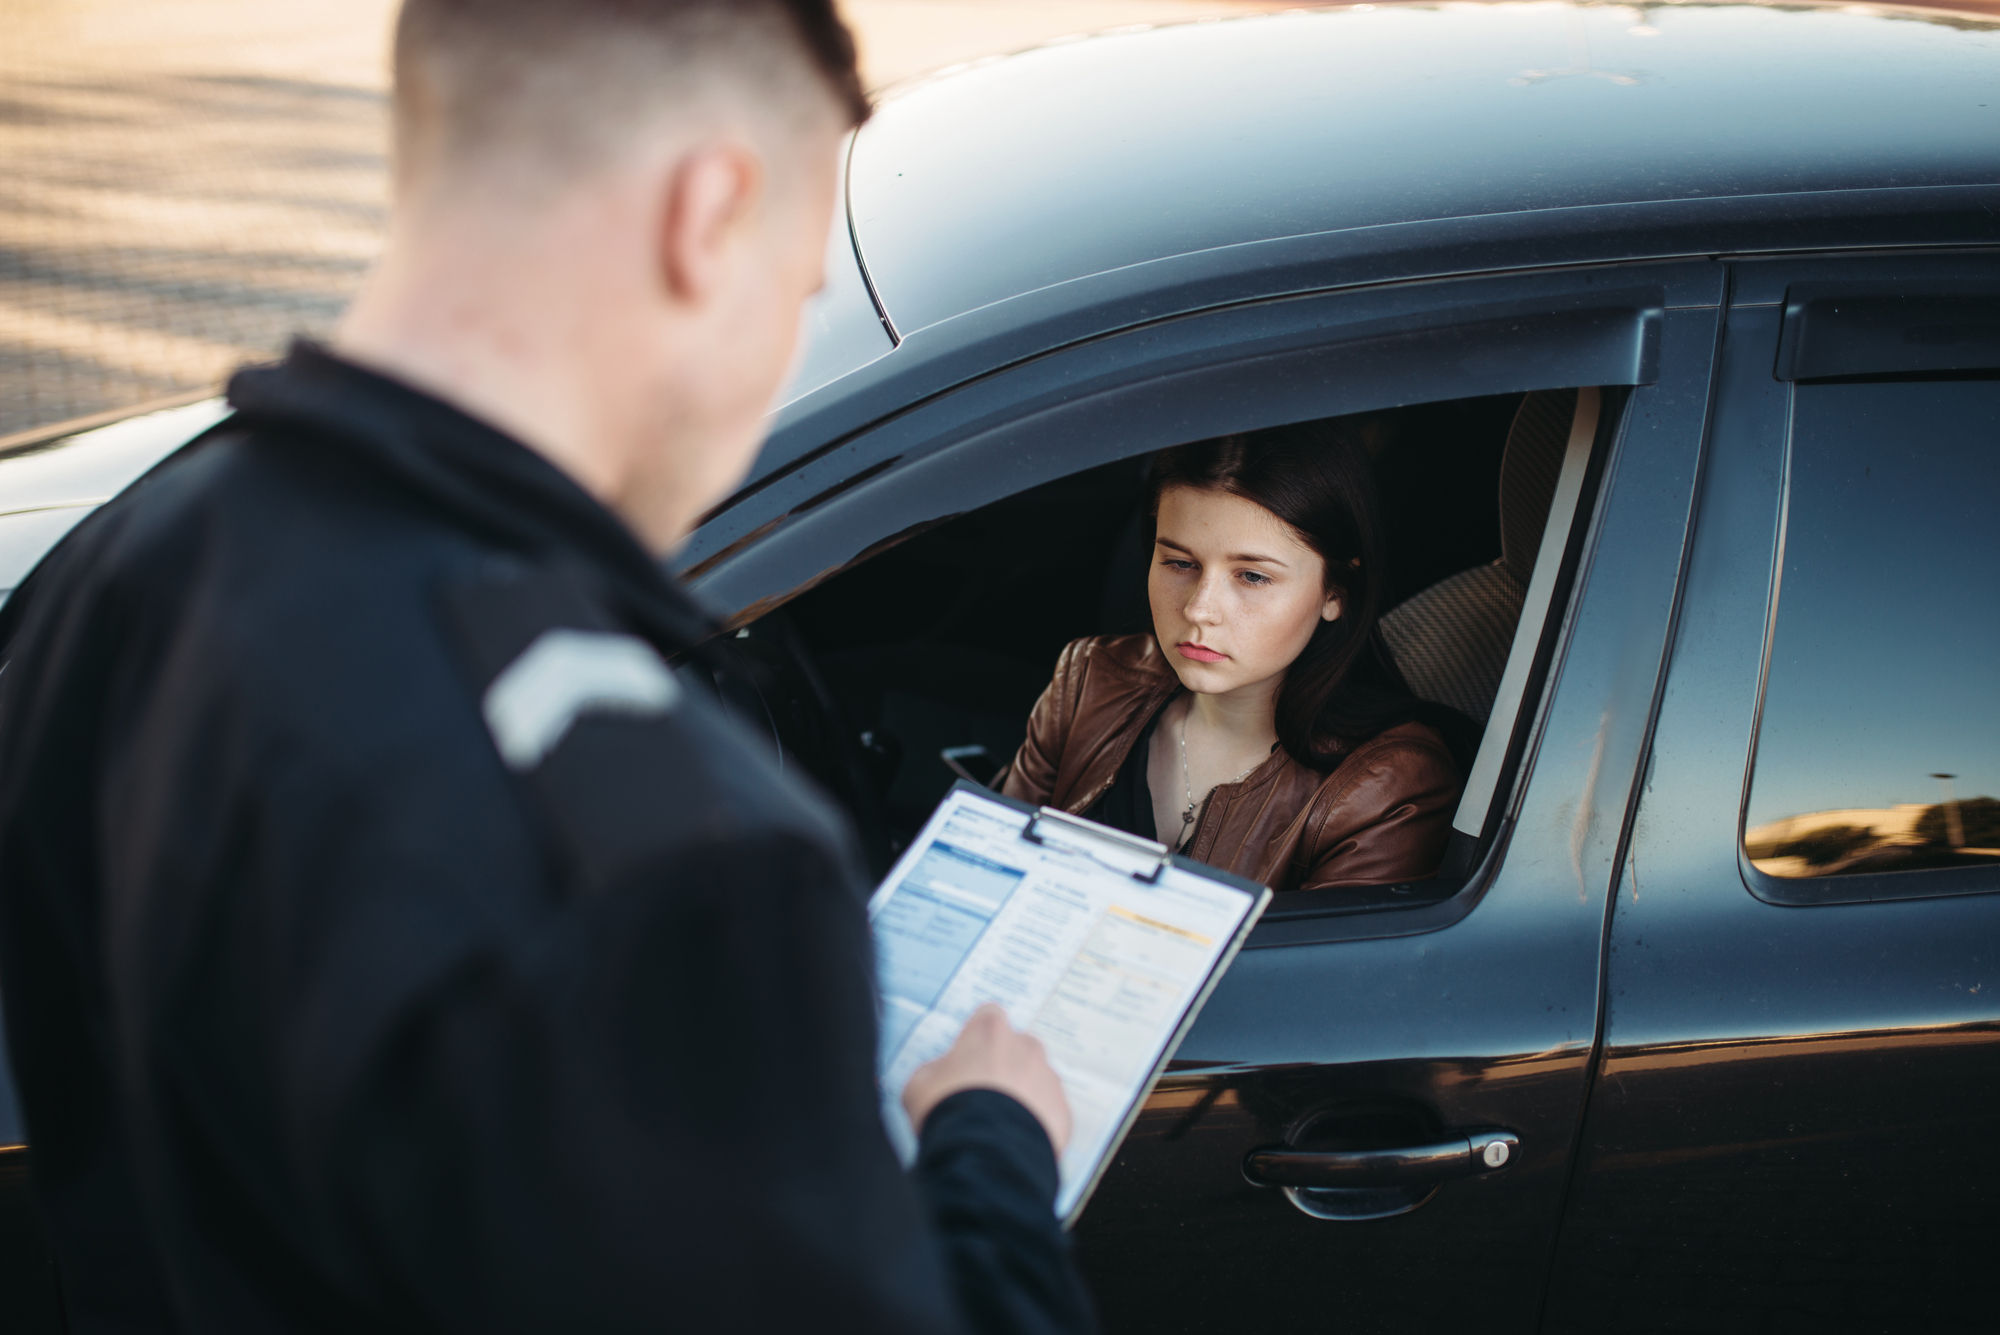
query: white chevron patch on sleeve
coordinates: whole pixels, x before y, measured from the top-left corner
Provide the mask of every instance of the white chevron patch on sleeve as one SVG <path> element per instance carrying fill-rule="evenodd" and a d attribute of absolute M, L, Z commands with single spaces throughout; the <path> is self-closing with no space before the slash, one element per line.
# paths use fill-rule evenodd
<path fill-rule="evenodd" d="M 493 680 L 483 698 L 482 711 L 502 759 L 517 772 L 534 768 L 559 744 L 580 716 L 596 711 L 655 716 L 675 707 L 681 688 L 656 650 L 644 640 L 625 634 L 553 628 L 543 633 Z"/>

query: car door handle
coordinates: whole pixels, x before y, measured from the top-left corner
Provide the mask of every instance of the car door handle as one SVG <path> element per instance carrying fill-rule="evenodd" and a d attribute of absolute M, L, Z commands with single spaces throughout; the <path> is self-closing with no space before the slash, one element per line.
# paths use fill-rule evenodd
<path fill-rule="evenodd" d="M 1387 1149 L 1326 1151 L 1273 1148 L 1252 1150 L 1243 1164 L 1246 1177 L 1258 1184 L 1311 1189 L 1380 1188 L 1428 1183 L 1491 1172 L 1510 1164 L 1518 1148 L 1518 1137 L 1506 1130 L 1466 1132 L 1431 1144 Z"/>

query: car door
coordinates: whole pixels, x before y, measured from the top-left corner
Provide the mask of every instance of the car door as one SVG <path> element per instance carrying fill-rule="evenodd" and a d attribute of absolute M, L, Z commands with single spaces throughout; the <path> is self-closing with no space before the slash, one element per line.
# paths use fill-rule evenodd
<path fill-rule="evenodd" d="M 1572 506 L 1550 520 L 1548 610 L 1521 634 L 1459 818 L 1458 867 L 1438 882 L 1374 895 L 1288 896 L 1265 920 L 1212 999 L 1085 1212 L 1074 1236 L 1109 1330 L 1209 1330 L 1236 1325 L 1523 1330 L 1534 1326 L 1593 1055 L 1605 907 L 1668 632 L 1698 462 L 1721 292 L 1719 266 L 1699 263 L 1397 287 L 1234 309 L 1098 341 L 987 378 L 809 458 L 799 477 L 768 480 L 689 552 L 699 589 L 755 634 L 785 601 L 970 508 L 1094 464 L 1224 432 L 1461 395 L 1574 386 L 1608 386 L 1574 456 Z"/>
<path fill-rule="evenodd" d="M 1540 710 L 1496 839 L 1477 874 L 1447 903 L 1334 917 L 1280 902 L 1251 939 L 1156 1090 L 1075 1235 L 1110 1331 L 1203 1331 L 1226 1327 L 1432 1331 L 1533 1329 L 1592 1057 L 1604 906 L 1667 627 L 1697 454 L 1714 314 L 1670 311 L 1660 381 L 1633 392 L 1601 487 L 1576 590 Z M 1325 1166 L 1259 1151 L 1336 1151 Z M 1502 1133 L 1509 1143 L 1498 1155 L 1480 1137 Z M 1415 1163 L 1449 1145 L 1452 1162 Z M 1287 1185 L 1313 1181 L 1343 1184 L 1332 1191 Z"/>
<path fill-rule="evenodd" d="M 1604 1055 L 1594 1083 L 1549 1306 L 1551 1330 L 1988 1330 L 2000 1160 L 1990 1152 L 2000 1088 L 2000 593 L 2000 254 L 1746 263 L 1737 266 L 1718 380 L 1715 426 L 1675 648 L 1609 937 Z"/>

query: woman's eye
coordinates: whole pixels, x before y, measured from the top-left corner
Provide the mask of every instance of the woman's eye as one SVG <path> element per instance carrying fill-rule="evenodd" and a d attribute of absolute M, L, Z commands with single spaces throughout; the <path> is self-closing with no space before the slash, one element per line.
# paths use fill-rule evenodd
<path fill-rule="evenodd" d="M 1166 558 L 1161 562 L 1164 566 L 1177 571 L 1190 571 L 1195 568 L 1194 562 L 1172 558 Z"/>
<path fill-rule="evenodd" d="M 1240 573 L 1245 582 L 1255 585 L 1268 584 L 1272 582 L 1268 576 L 1256 571 L 1244 571 Z"/>

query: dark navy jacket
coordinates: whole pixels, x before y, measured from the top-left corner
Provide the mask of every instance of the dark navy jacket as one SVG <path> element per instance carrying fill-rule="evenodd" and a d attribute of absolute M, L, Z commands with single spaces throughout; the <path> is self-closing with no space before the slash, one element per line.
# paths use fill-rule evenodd
<path fill-rule="evenodd" d="M 301 344 L 283 366 L 240 373 L 229 390 L 238 414 L 85 521 L 14 596 L 0 621 L 0 972 L 9 1037 L 74 1331 L 1076 1330 L 1091 1319 L 1051 1206 L 1057 1177 L 1047 1138 L 1018 1103 L 990 1091 L 958 1095 L 932 1115 L 916 1170 L 901 1170 L 878 1123 L 870 945 L 856 860 L 839 817 L 670 667 L 715 629 L 612 515 L 531 450 L 447 406 Z"/>

